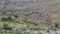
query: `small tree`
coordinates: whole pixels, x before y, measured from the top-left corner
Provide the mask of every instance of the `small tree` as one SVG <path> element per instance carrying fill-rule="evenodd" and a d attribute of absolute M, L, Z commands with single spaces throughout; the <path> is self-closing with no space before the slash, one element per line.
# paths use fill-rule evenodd
<path fill-rule="evenodd" d="M 58 28 L 58 24 L 56 23 L 55 22 L 55 27 Z"/>
<path fill-rule="evenodd" d="M 46 31 L 49 33 L 49 30 Z"/>
<path fill-rule="evenodd" d="M 18 18 L 18 15 L 14 15 L 15 18 Z"/>
<path fill-rule="evenodd" d="M 3 25 L 3 29 L 8 30 L 12 30 L 12 27 L 5 23 Z"/>
<path fill-rule="evenodd" d="M 10 17 L 8 17 L 7 20 L 12 20 L 12 18 Z"/>

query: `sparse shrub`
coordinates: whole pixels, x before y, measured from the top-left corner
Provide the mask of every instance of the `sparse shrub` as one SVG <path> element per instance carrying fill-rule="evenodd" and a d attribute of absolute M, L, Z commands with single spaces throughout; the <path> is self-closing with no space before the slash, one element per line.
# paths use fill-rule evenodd
<path fill-rule="evenodd" d="M 9 21 L 13 19 L 10 17 L 6 17 L 8 18 L 2 18 L 2 21 Z"/>
<path fill-rule="evenodd" d="M 41 30 L 41 28 L 29 28 L 32 30 Z"/>
<path fill-rule="evenodd" d="M 56 23 L 55 22 L 55 27 L 58 28 L 58 24 Z"/>
<path fill-rule="evenodd" d="M 7 19 L 6 18 L 2 18 L 2 21 L 7 21 Z"/>
<path fill-rule="evenodd" d="M 7 20 L 12 20 L 12 18 L 10 17 L 8 17 Z"/>
<path fill-rule="evenodd" d="M 46 31 L 49 33 L 49 30 Z"/>
<path fill-rule="evenodd" d="M 39 25 L 38 24 L 37 25 L 34 21 L 32 24 L 34 24 L 35 26 Z"/>
<path fill-rule="evenodd" d="M 40 32 L 40 34 L 44 34 L 42 33 Z"/>
<path fill-rule="evenodd" d="M 8 30 L 12 30 L 12 27 L 5 23 L 3 25 L 3 29 Z"/>
<path fill-rule="evenodd" d="M 17 16 L 19 15 L 14 15 L 15 18 L 19 17 Z"/>
<path fill-rule="evenodd" d="M 35 30 L 41 30 L 41 28 L 35 28 Z"/>

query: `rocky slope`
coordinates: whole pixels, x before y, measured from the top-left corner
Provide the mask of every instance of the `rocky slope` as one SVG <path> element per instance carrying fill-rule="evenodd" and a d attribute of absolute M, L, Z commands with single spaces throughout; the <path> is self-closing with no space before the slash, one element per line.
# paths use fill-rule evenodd
<path fill-rule="evenodd" d="M 18 17 L 20 21 L 25 22 L 29 21 L 37 23 L 45 23 L 51 25 L 53 25 L 55 23 L 60 23 L 60 0 L 0 0 L 0 11 L 7 12 L 13 12 L 14 13 L 15 12 L 19 14 L 19 17 Z"/>

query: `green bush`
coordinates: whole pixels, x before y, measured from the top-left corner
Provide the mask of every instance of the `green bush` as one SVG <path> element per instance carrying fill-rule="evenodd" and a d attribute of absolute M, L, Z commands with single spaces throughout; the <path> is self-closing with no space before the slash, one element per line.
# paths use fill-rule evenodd
<path fill-rule="evenodd" d="M 8 30 L 12 30 L 12 27 L 5 23 L 3 25 L 3 29 Z"/>
<path fill-rule="evenodd" d="M 13 19 L 10 17 L 5 17 L 7 18 L 2 18 L 2 21 L 9 21 Z"/>
<path fill-rule="evenodd" d="M 57 29 L 59 25 L 56 23 L 55 22 L 55 26 Z"/>
<path fill-rule="evenodd" d="M 49 33 L 49 30 L 46 31 Z"/>
<path fill-rule="evenodd" d="M 19 17 L 17 16 L 19 15 L 14 15 L 15 18 Z"/>
<path fill-rule="evenodd" d="M 40 34 L 44 34 L 42 33 L 40 32 Z"/>

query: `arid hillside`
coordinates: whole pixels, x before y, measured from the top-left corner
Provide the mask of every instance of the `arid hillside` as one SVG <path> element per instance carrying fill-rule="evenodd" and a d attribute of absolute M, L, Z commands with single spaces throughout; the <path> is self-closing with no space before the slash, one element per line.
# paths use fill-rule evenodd
<path fill-rule="evenodd" d="M 60 0 L 0 0 L 0 11 L 3 11 L 1 12 L 6 13 L 11 12 L 13 14 L 17 14 L 18 16 L 17 20 L 21 22 L 34 23 L 39 24 L 44 24 L 49 27 L 50 26 L 54 26 L 55 22 L 56 23 L 60 24 Z M 45 25 L 43 25 L 43 26 L 44 26 Z"/>

